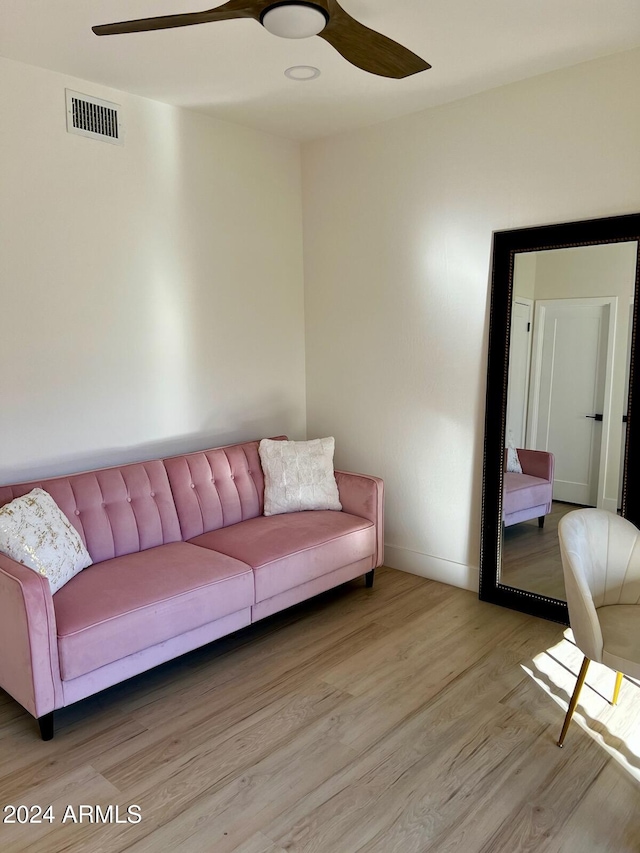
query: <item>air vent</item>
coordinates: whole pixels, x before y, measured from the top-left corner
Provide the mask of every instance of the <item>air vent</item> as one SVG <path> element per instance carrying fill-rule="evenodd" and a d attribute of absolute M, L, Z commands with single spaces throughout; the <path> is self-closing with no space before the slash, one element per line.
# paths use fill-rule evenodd
<path fill-rule="evenodd" d="M 67 128 L 68 132 L 118 145 L 123 145 L 123 130 L 119 113 L 120 105 L 65 89 L 66 93 L 67 117 Z"/>

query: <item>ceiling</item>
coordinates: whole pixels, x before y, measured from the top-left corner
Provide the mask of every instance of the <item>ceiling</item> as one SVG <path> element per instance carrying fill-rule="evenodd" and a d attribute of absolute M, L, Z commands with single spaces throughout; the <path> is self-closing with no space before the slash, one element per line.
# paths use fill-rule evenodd
<path fill-rule="evenodd" d="M 223 4 L 212 0 L 1 0 L 0 55 L 164 102 L 203 111 L 215 117 L 295 139 L 311 139 L 383 121 L 504 84 L 640 46 L 640 0 L 341 0 L 341 5 L 359 21 L 395 39 L 431 63 L 432 69 L 399 81 L 373 76 L 350 65 L 323 39 L 285 40 L 271 35 L 253 20 L 233 20 L 175 29 L 98 38 L 90 30 L 91 25 L 142 17 L 197 11 Z M 322 76 L 306 83 L 285 78 L 284 69 L 299 64 L 317 66 Z"/>

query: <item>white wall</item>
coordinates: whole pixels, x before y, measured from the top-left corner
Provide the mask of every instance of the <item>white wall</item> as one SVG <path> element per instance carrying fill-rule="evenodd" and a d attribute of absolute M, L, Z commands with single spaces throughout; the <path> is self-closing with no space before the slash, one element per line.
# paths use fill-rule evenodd
<path fill-rule="evenodd" d="M 640 51 L 632 51 L 511 85 L 369 129 L 309 143 L 303 149 L 308 435 L 335 434 L 338 466 L 379 474 L 386 479 L 387 564 L 476 589 L 479 552 L 489 269 L 493 230 L 632 212 L 640 209 L 640 92 L 628 83 L 640 77 Z"/>
<path fill-rule="evenodd" d="M 535 252 L 516 253 L 514 260 L 513 283 L 513 292 L 514 300 L 517 296 L 535 300 L 536 268 L 536 258 L 539 253 Z"/>
<path fill-rule="evenodd" d="M 298 439 L 305 436 L 305 403 L 300 154 L 297 144 L 26 65 L 0 60 L 0 482 L 8 482 L 285 432 Z M 127 143 L 121 148 L 66 133 L 65 87 L 121 103 Z"/>

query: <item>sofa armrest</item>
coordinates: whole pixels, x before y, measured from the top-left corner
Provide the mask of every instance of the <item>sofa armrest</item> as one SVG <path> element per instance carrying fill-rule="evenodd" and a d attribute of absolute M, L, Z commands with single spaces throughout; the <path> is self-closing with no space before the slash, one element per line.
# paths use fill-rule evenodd
<path fill-rule="evenodd" d="M 0 685 L 37 719 L 63 705 L 62 686 L 59 673 L 57 638 L 53 602 L 48 580 L 30 569 L 0 553 Z"/>
<path fill-rule="evenodd" d="M 541 451 L 526 449 L 518 449 L 518 455 L 524 475 L 525 474 L 553 482 L 554 468 L 554 458 L 553 454 L 545 451 Z"/>
<path fill-rule="evenodd" d="M 353 515 L 368 519 L 376 526 L 376 544 L 375 567 L 382 565 L 384 558 L 384 482 L 379 478 L 371 476 L 335 470 L 335 475 L 343 511 Z"/>

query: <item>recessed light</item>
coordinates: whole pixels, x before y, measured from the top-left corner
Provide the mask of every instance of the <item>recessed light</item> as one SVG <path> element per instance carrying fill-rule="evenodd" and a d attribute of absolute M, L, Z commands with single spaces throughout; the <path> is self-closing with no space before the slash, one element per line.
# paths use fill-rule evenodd
<path fill-rule="evenodd" d="M 318 78 L 322 72 L 317 67 L 304 65 L 298 65 L 287 68 L 284 73 L 289 79 L 297 81 L 306 81 Z"/>

